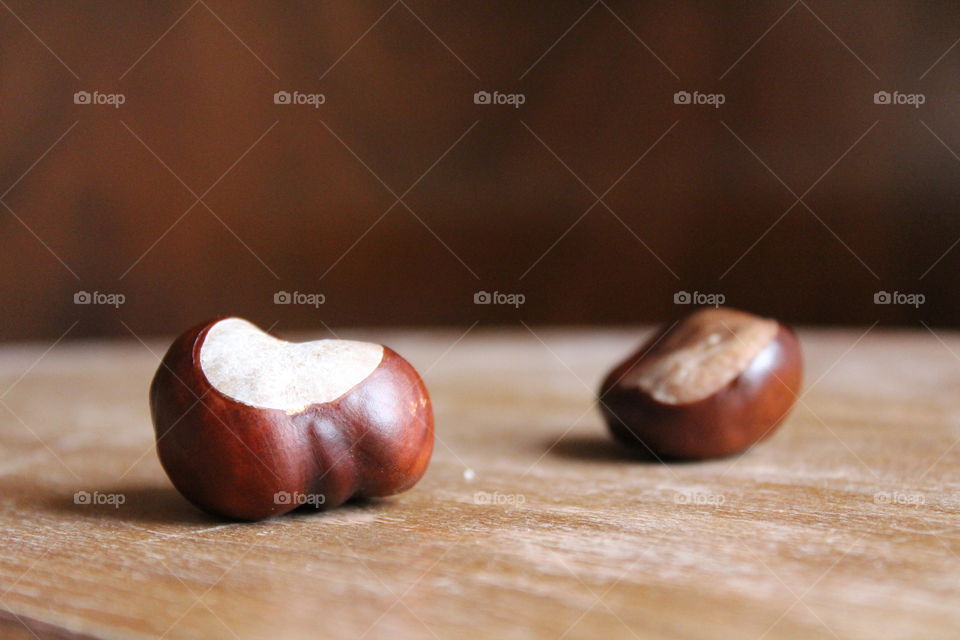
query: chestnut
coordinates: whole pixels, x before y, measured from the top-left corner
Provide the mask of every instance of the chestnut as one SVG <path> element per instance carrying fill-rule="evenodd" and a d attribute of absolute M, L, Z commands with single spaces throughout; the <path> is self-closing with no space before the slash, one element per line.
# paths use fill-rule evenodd
<path fill-rule="evenodd" d="M 600 389 L 600 408 L 610 431 L 616 440 L 637 451 L 663 459 L 705 459 L 737 453 L 771 434 L 787 415 L 795 401 L 802 383 L 802 358 L 799 343 L 793 331 L 779 322 L 728 308 L 706 308 L 694 312 L 676 323 L 659 331 L 637 351 L 609 372 Z"/>
<path fill-rule="evenodd" d="M 211 513 L 242 520 L 258 520 L 290 511 L 305 503 L 332 509 L 351 498 L 388 496 L 410 489 L 425 473 L 433 448 L 433 413 L 426 387 L 412 366 L 391 349 L 377 344 L 335 339 L 292 344 L 272 337 L 244 319 L 217 318 L 190 329 L 173 341 L 151 383 L 150 402 L 159 460 L 174 485 L 191 503 Z"/>

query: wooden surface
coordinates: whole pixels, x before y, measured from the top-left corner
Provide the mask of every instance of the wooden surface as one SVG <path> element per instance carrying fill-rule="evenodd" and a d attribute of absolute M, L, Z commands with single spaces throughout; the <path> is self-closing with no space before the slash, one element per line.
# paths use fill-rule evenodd
<path fill-rule="evenodd" d="M 956 638 L 960 632 L 959 448 L 953 446 L 960 435 L 960 337 L 925 330 L 897 333 L 874 331 L 800 332 L 808 360 L 807 391 L 786 424 L 774 437 L 743 456 L 704 463 L 663 465 L 629 460 L 609 443 L 594 406 L 593 392 L 606 368 L 638 343 L 643 331 L 553 331 L 537 327 L 502 331 L 419 333 L 341 332 L 344 337 L 381 338 L 424 371 L 436 406 L 439 441 L 430 469 L 414 490 L 390 499 L 254 524 L 222 522 L 196 511 L 173 490 L 156 460 L 145 393 L 164 343 L 68 343 L 0 348 L 0 519 L 0 601 L 3 637 L 194 638 L 561 638 Z M 76 491 L 123 495 L 122 506 L 75 504 Z"/>

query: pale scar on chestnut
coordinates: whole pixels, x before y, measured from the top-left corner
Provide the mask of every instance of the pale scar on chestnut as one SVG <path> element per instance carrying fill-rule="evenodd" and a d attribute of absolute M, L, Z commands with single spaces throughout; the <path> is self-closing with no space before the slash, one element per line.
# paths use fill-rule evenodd
<path fill-rule="evenodd" d="M 424 474 L 433 449 L 433 413 L 427 389 L 413 367 L 391 349 L 377 344 L 340 340 L 293 343 L 278 340 L 240 318 L 221 318 L 191 328 L 172 343 L 151 384 L 150 399 L 160 461 L 176 488 L 195 505 L 212 513 L 240 519 L 255 520 L 287 512 L 305 503 L 332 508 L 351 498 L 384 496 L 406 491 Z"/>
<path fill-rule="evenodd" d="M 238 318 L 229 318 L 217 323 L 208 331 L 200 352 L 200 363 L 203 373 L 215 389 L 239 402 L 255 407 L 280 409 L 290 413 L 300 413 L 309 405 L 333 401 L 371 374 L 382 361 L 383 347 L 377 344 L 343 340 L 321 340 L 304 343 L 289 343 L 264 333 L 253 324 Z"/>
<path fill-rule="evenodd" d="M 611 371 L 600 388 L 600 407 L 611 432 L 618 441 L 638 451 L 661 458 L 697 459 L 721 456 L 739 452 L 771 434 L 788 414 L 800 390 L 802 378 L 802 359 L 799 344 L 792 330 L 779 322 L 728 308 L 709 308 L 694 312 L 674 325 L 658 332 L 636 352 Z"/>

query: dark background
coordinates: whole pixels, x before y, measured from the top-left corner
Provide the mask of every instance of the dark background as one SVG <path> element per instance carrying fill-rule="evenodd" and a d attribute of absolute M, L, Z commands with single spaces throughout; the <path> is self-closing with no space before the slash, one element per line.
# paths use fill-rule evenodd
<path fill-rule="evenodd" d="M 960 7 L 940 2 L 528 2 L 403 0 L 398 2 L 28 2 L 9 0 L 0 10 L 0 251 L 1 341 L 90 335 L 173 334 L 206 317 L 229 312 L 284 329 L 353 325 L 461 325 L 473 323 L 635 323 L 661 320 L 677 313 L 676 291 L 723 293 L 727 303 L 797 323 L 957 325 L 960 312 L 955 273 L 960 265 L 960 167 L 960 46 Z M 273 104 L 276 90 L 325 94 L 321 107 Z M 472 303 L 476 290 L 523 293 L 522 307 Z M 524 93 L 523 106 L 473 104 L 477 90 Z M 73 93 L 80 90 L 124 94 L 123 106 L 74 104 Z M 323 293 L 323 306 L 274 305 L 277 291 Z M 73 304 L 77 291 L 124 294 L 122 307 Z M 674 104 L 675 91 L 723 93 L 723 106 Z M 923 293 L 924 305 L 874 305 L 876 291 Z M 923 106 L 873 104 L 879 90 L 924 94 Z"/>

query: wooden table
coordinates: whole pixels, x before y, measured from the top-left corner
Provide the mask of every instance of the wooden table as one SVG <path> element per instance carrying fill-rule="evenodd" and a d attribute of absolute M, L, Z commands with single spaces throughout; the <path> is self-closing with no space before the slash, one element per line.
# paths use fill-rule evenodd
<path fill-rule="evenodd" d="M 435 403 L 439 439 L 432 464 L 422 482 L 407 494 L 324 513 L 303 513 L 255 524 L 223 522 L 199 513 L 173 490 L 156 459 L 145 393 L 164 342 L 84 342 L 0 348 L 0 519 L 0 602 L 3 637 L 192 638 L 750 638 L 955 638 L 960 636 L 960 384 L 960 336 L 930 331 L 890 332 L 878 330 L 802 331 L 808 364 L 805 395 L 780 432 L 744 456 L 703 463 L 666 465 L 631 460 L 610 443 L 595 408 L 593 392 L 606 368 L 637 344 L 643 330 L 553 330 L 523 327 L 507 331 L 487 330 L 395 333 L 341 332 L 344 337 L 379 338 L 409 358 L 424 373 Z M 85 491 L 105 504 L 76 504 L 77 491 Z"/>

